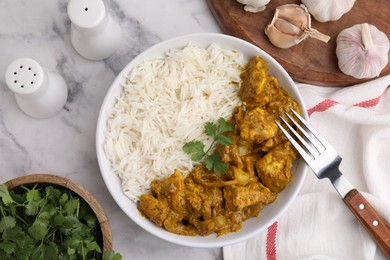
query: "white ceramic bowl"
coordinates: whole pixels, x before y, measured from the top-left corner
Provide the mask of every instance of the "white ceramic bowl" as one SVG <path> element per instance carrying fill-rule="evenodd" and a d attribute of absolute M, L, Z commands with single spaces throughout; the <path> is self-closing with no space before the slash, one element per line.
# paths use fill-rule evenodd
<path fill-rule="evenodd" d="M 102 104 L 97 125 L 96 141 L 97 157 L 102 176 L 107 187 L 112 196 L 121 209 L 135 222 L 145 230 L 162 239 L 178 244 L 186 246 L 208 248 L 225 246 L 243 241 L 265 230 L 277 220 L 287 209 L 298 193 L 302 186 L 306 175 L 306 165 L 303 161 L 298 163 L 291 182 L 285 190 L 283 191 L 275 202 L 265 207 L 258 218 L 252 218 L 243 223 L 243 227 L 240 231 L 217 237 L 215 235 L 190 237 L 177 235 L 169 232 L 157 226 L 150 221 L 140 215 L 135 204 L 126 197 L 122 191 L 119 177 L 113 171 L 103 149 L 104 139 L 104 132 L 106 131 L 108 111 L 113 107 L 122 90 L 120 83 L 124 79 L 123 75 L 127 75 L 136 65 L 144 60 L 163 56 L 166 51 L 173 48 L 183 48 L 190 42 L 205 47 L 214 42 L 223 48 L 235 49 L 242 53 L 246 60 L 256 55 L 263 57 L 268 63 L 270 74 L 276 77 L 280 83 L 299 104 L 303 112 L 303 116 L 307 119 L 307 113 L 301 96 L 296 86 L 291 78 L 285 70 L 269 55 L 257 47 L 243 40 L 233 37 L 221 34 L 191 34 L 164 41 L 150 48 L 139 55 L 130 62 L 121 72 L 114 81 L 109 90 Z"/>

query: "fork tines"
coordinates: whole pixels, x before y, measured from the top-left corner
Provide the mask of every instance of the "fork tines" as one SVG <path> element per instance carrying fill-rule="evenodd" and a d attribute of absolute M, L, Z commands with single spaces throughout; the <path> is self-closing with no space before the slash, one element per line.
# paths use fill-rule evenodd
<path fill-rule="evenodd" d="M 288 113 L 284 111 L 284 116 L 286 116 L 288 120 L 286 120 L 283 116 L 279 116 L 280 120 L 288 127 L 289 131 L 284 128 L 276 119 L 275 122 L 284 134 L 292 144 L 304 158 L 306 161 L 314 159 L 319 156 L 326 150 L 326 146 L 327 142 L 322 138 L 316 130 L 311 127 L 307 121 L 300 116 L 297 112 L 290 108 L 290 110 L 294 115 L 298 119 L 299 123 Z"/>

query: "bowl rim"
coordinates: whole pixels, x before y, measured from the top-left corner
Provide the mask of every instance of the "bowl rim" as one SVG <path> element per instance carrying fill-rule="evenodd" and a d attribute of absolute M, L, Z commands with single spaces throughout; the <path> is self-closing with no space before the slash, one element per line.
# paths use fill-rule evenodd
<path fill-rule="evenodd" d="M 102 234 L 102 240 L 103 246 L 102 251 L 109 251 L 113 249 L 112 242 L 112 231 L 107 217 L 104 210 L 100 204 L 94 196 L 87 190 L 79 184 L 65 177 L 60 176 L 52 174 L 46 174 L 40 173 L 38 174 L 30 174 L 22 176 L 17 177 L 9 180 L 4 183 L 8 188 L 10 190 L 20 187 L 22 185 L 41 184 L 54 185 L 62 187 L 67 189 L 73 192 L 82 198 L 90 207 L 94 213 L 99 223 Z"/>
<path fill-rule="evenodd" d="M 187 237 L 165 232 L 154 232 L 152 227 L 145 223 L 145 218 L 137 216 L 133 216 L 128 210 L 129 206 L 122 203 L 122 198 L 125 197 L 129 203 L 136 204 L 127 197 L 122 191 L 119 178 L 112 168 L 110 162 L 107 174 L 104 163 L 108 162 L 101 141 L 104 136 L 103 130 L 106 123 L 108 102 L 115 97 L 113 94 L 116 89 L 120 87 L 120 83 L 123 79 L 123 75 L 128 72 L 147 57 L 149 53 L 155 52 L 159 53 L 159 49 L 163 48 L 164 52 L 175 47 L 166 48 L 169 46 L 177 46 L 178 44 L 183 47 L 187 45 L 182 42 L 190 43 L 191 42 L 199 43 L 196 39 L 217 39 L 218 42 L 225 41 L 229 42 L 229 45 L 239 46 L 238 51 L 242 52 L 242 50 L 247 48 L 253 51 L 255 50 L 258 55 L 266 59 L 269 67 L 282 74 L 285 79 L 287 84 L 290 85 L 296 100 L 300 104 L 302 116 L 308 120 L 308 115 L 303 99 L 290 75 L 287 72 L 274 58 L 257 46 L 242 39 L 228 35 L 216 33 L 193 33 L 175 37 L 162 41 L 148 48 L 132 59 L 121 71 L 116 77 L 110 86 L 103 100 L 98 117 L 96 131 L 96 150 L 99 168 L 107 188 L 112 197 L 117 204 L 126 215 L 139 226 L 153 235 L 169 242 L 184 246 L 203 248 L 212 248 L 221 247 L 238 243 L 248 239 L 263 231 L 272 225 L 289 207 L 301 189 L 306 176 L 307 166 L 301 158 L 298 163 L 301 170 L 301 174 L 296 182 L 296 189 L 292 191 L 284 206 L 273 216 L 272 220 L 265 222 L 263 228 L 252 231 L 245 235 L 242 234 L 228 239 L 220 239 L 228 235 L 221 236 L 219 241 L 209 241 L 201 242 L 188 240 Z M 109 175 L 115 175 L 115 182 L 119 183 L 121 196 L 115 196 L 116 190 Z M 216 41 L 202 40 L 201 43 L 208 42 L 207 46 Z M 240 230 L 238 233 L 230 233 L 230 235 L 235 234 L 239 234 Z"/>

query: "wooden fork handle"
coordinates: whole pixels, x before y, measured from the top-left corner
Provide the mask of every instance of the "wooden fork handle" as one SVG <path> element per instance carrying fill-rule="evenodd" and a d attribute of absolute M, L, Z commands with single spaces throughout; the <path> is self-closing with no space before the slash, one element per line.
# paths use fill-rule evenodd
<path fill-rule="evenodd" d="M 360 192 L 353 188 L 343 199 L 346 204 L 360 222 L 371 235 L 376 242 L 388 258 L 390 259 L 390 227 L 386 220 L 381 217 L 363 196 Z"/>

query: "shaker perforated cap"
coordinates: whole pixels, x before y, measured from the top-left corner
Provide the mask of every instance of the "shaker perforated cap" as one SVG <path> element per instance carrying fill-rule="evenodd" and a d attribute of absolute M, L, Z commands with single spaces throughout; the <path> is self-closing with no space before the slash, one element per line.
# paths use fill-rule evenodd
<path fill-rule="evenodd" d="M 42 84 L 45 78 L 45 73 L 40 64 L 33 60 L 29 58 L 22 58 L 14 61 L 7 67 L 5 78 L 6 78 L 6 82 L 9 88 L 14 92 L 18 94 L 25 94 L 27 95 L 36 91 Z"/>
<path fill-rule="evenodd" d="M 22 111 L 28 115 L 35 118 L 47 118 L 53 116 L 63 109 L 63 107 L 67 100 L 68 90 L 65 80 L 59 74 L 46 71 L 39 63 L 32 59 L 28 58 L 21 58 L 12 62 L 7 68 L 5 78 L 6 76 L 6 82 L 11 91 L 13 91 L 17 104 Z"/>
<path fill-rule="evenodd" d="M 100 25 L 104 21 L 106 14 L 106 10 L 104 4 L 101 0 L 71 0 L 68 5 L 67 9 L 69 18 L 73 24 L 81 29 L 92 29 Z"/>

